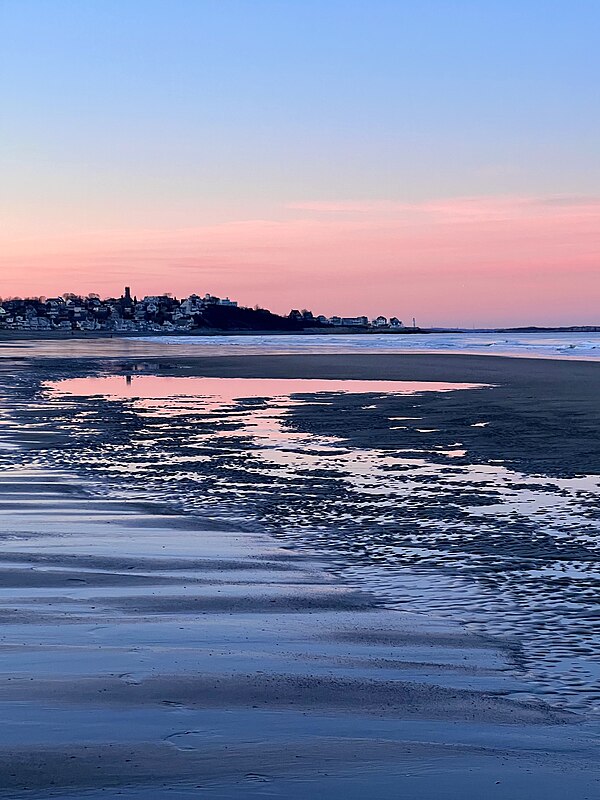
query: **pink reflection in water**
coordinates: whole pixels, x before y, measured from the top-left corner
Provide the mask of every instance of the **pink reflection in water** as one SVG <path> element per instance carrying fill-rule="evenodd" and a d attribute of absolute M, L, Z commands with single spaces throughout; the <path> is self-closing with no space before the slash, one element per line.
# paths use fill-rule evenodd
<path fill-rule="evenodd" d="M 47 387 L 72 396 L 86 396 L 101 395 L 113 399 L 141 398 L 146 399 L 163 399 L 182 396 L 215 398 L 222 402 L 239 399 L 285 397 L 295 394 L 343 393 L 412 394 L 427 391 L 445 392 L 462 389 L 484 388 L 486 384 L 480 384 L 414 381 L 368 380 L 346 380 L 198 377 L 174 377 L 143 375 L 139 376 L 117 376 L 78 378 L 46 383 Z"/>

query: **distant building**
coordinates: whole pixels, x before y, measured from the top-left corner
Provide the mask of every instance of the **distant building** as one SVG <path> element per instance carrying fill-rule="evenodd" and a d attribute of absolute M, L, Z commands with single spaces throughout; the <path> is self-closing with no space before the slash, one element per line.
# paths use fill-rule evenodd
<path fill-rule="evenodd" d="M 213 306 L 223 306 L 221 315 L 226 322 L 235 327 L 238 315 L 233 310 L 238 308 L 238 302 L 227 297 L 221 298 L 208 293 L 203 296 L 193 294 L 181 301 L 168 293 L 158 296 L 146 296 L 140 300 L 133 296 L 130 287 L 126 286 L 121 296 L 101 299 L 97 294 L 89 294 L 84 297 L 71 293 L 49 298 L 14 298 L 0 302 L 0 329 L 29 330 L 38 332 L 58 330 L 96 331 L 173 333 L 190 331 L 208 324 L 203 315 Z M 316 320 L 311 312 L 294 310 L 291 315 L 298 319 L 301 327 L 315 325 Z M 243 321 L 251 309 L 241 308 L 239 318 Z"/>
<path fill-rule="evenodd" d="M 344 326 L 368 326 L 368 317 L 364 316 L 359 316 L 355 317 L 343 317 L 341 320 L 341 324 Z"/>
<path fill-rule="evenodd" d="M 198 295 L 192 294 L 181 303 L 180 308 L 182 314 L 187 315 L 192 315 L 201 313 L 203 307 L 203 303 Z"/>
<path fill-rule="evenodd" d="M 329 324 L 336 326 L 368 326 L 369 322 L 367 316 L 347 317 L 342 317 L 334 315 L 328 319 Z"/>

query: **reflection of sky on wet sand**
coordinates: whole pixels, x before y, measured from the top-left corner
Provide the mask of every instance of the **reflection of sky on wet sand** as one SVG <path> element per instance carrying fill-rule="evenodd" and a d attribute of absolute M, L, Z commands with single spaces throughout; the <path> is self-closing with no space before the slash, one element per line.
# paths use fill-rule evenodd
<path fill-rule="evenodd" d="M 50 394 L 55 403 L 68 405 L 66 422 L 80 442 L 73 456 L 76 466 L 126 479 L 134 496 L 178 501 L 186 510 L 255 521 L 296 544 L 325 552 L 349 580 L 372 588 L 395 606 L 463 620 L 486 633 L 517 637 L 525 642 L 526 670 L 533 693 L 589 708 L 600 704 L 596 608 L 597 608 L 600 477 L 552 478 L 515 473 L 500 462 L 473 465 L 462 442 L 436 446 L 435 430 L 423 426 L 423 444 L 416 447 L 380 450 L 352 448 L 340 438 L 303 432 L 294 412 L 332 402 L 339 391 L 368 392 L 360 412 L 369 415 L 390 383 L 397 392 L 423 391 L 423 385 L 380 382 L 160 378 L 145 375 L 130 382 L 122 376 L 57 382 Z M 119 423 L 127 434 L 115 442 L 101 434 L 107 417 Z M 83 399 L 86 393 L 97 395 L 109 392 L 122 403 Z M 419 418 L 389 417 L 390 428 L 400 421 L 419 423 Z"/>
<path fill-rule="evenodd" d="M 181 377 L 145 375 L 75 378 L 62 381 L 55 385 L 62 393 L 82 396 L 101 395 L 116 399 L 132 398 L 163 399 L 174 397 L 201 397 L 213 399 L 217 408 L 237 399 L 286 397 L 297 394 L 334 393 L 340 392 L 366 393 L 410 394 L 426 391 L 442 392 L 463 389 L 480 388 L 483 384 L 413 381 L 356 380 L 258 378 Z"/>

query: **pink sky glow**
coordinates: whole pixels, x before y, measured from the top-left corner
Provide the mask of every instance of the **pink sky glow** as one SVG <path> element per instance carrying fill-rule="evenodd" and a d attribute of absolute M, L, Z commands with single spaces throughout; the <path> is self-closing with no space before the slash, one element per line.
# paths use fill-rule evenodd
<path fill-rule="evenodd" d="M 332 202 L 292 203 L 263 219 L 231 220 L 215 224 L 164 230 L 30 230 L 14 228 L 1 236 L 2 296 L 52 295 L 66 291 L 119 295 L 127 282 L 138 296 L 169 291 L 181 297 L 194 291 L 228 295 L 249 306 L 258 303 L 280 313 L 304 306 L 322 314 L 394 314 L 407 321 L 415 315 L 421 325 L 600 324 L 600 199 L 568 197 L 475 197 L 414 203 L 376 202 Z"/>

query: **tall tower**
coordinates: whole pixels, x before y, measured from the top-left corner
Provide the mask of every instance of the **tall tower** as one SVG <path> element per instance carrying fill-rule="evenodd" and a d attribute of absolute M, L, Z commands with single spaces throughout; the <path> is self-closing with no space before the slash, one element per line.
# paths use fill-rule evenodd
<path fill-rule="evenodd" d="M 130 287 L 126 285 L 125 290 L 124 299 L 127 304 L 131 304 L 131 298 Z"/>

